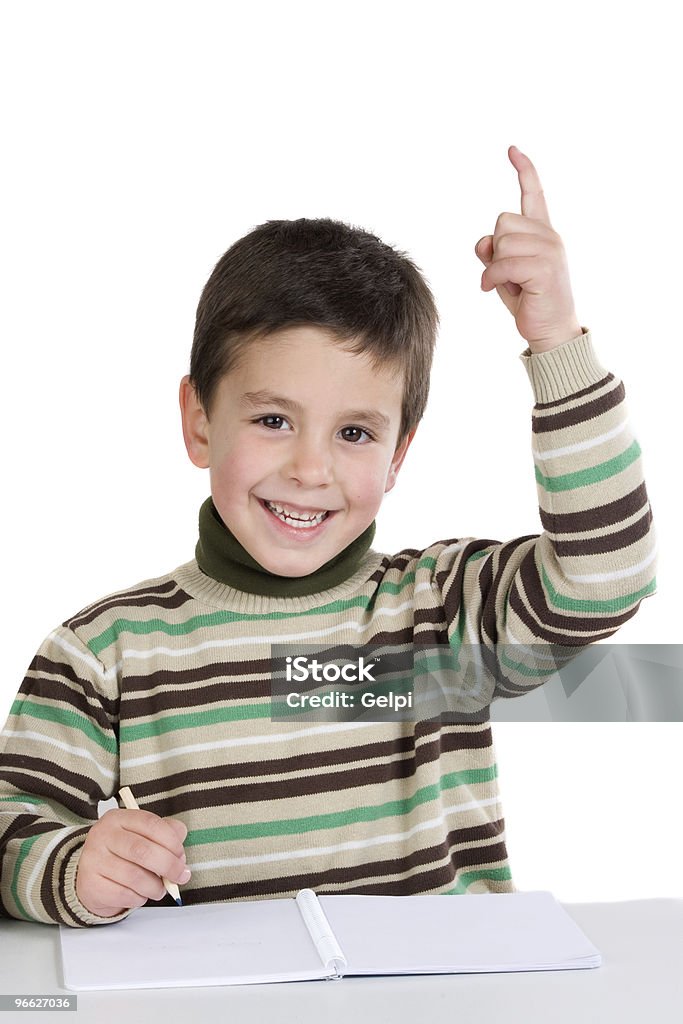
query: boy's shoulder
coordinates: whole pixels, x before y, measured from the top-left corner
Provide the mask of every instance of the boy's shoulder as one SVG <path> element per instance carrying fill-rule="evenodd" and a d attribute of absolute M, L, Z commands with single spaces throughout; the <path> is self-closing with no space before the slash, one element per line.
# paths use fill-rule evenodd
<path fill-rule="evenodd" d="M 119 606 L 138 606 L 153 603 L 155 599 L 167 595 L 178 587 L 178 578 L 182 570 L 193 564 L 189 562 L 161 575 L 144 579 L 119 590 L 113 591 L 84 606 L 72 615 L 65 619 L 62 625 L 72 629 L 87 619 L 92 619 L 106 610 L 115 608 Z"/>
<path fill-rule="evenodd" d="M 74 633 L 92 650 L 94 641 L 104 630 L 111 629 L 118 622 L 129 619 L 144 620 L 150 613 L 163 615 L 164 610 L 177 609 L 192 598 L 182 590 L 181 582 L 182 574 L 196 564 L 191 560 L 162 575 L 143 579 L 122 589 L 110 592 L 81 608 L 61 623 L 62 627 Z"/>

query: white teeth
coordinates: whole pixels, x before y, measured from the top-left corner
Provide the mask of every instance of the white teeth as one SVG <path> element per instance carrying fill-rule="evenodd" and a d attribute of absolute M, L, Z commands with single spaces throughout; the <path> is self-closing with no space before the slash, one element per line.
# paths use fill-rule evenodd
<path fill-rule="evenodd" d="M 295 528 L 309 528 L 319 525 L 328 515 L 327 511 L 319 513 L 309 512 L 294 512 L 288 508 L 268 501 L 266 499 L 265 503 L 268 509 L 272 512 L 283 522 Z"/>

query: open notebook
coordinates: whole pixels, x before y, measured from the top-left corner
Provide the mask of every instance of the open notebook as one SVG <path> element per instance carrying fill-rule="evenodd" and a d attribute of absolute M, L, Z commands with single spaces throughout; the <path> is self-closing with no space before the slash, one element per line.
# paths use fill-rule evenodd
<path fill-rule="evenodd" d="M 82 929 L 60 926 L 65 986 L 75 990 L 247 984 L 339 978 L 345 975 L 432 974 L 552 970 L 597 967 L 601 962 L 600 954 L 550 892 L 468 895 L 368 896 L 346 895 L 317 896 L 308 888 L 293 898 L 173 907 L 145 907 L 117 923 Z"/>

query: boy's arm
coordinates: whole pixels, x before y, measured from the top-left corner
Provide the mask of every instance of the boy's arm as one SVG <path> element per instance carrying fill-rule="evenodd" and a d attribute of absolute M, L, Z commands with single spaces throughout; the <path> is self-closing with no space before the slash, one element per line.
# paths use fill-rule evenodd
<path fill-rule="evenodd" d="M 504 213 L 498 217 L 494 234 L 481 238 L 474 250 L 486 268 L 482 276 L 482 290 L 495 288 L 529 346 L 522 356 L 534 391 L 533 448 L 540 513 L 544 531 L 540 536 L 522 537 L 505 544 L 484 541 L 448 547 L 437 561 L 435 578 L 443 596 L 451 645 L 474 644 L 497 679 L 495 694 L 512 696 L 541 684 L 555 669 L 544 650 L 551 643 L 559 665 L 569 653 L 612 635 L 622 623 L 634 615 L 642 599 L 655 591 L 655 541 L 639 446 L 629 427 L 622 383 L 599 364 L 588 333 L 576 318 L 563 245 L 551 225 L 538 174 L 529 159 L 511 146 L 508 154 L 519 175 L 522 214 Z M 514 657 L 506 645 L 516 645 Z"/>
<path fill-rule="evenodd" d="M 18 918 L 76 926 L 113 922 L 127 916 L 128 911 L 112 918 L 99 918 L 80 903 L 76 895 L 76 874 L 80 853 L 89 830 L 97 819 L 97 803 L 115 795 L 118 789 L 118 695 L 115 681 L 72 630 L 60 625 L 43 641 L 27 672 L 0 738 L 0 913 Z"/>
<path fill-rule="evenodd" d="M 636 612 L 642 599 L 655 592 L 656 541 L 644 478 L 641 450 L 629 424 L 623 382 L 602 367 L 594 352 L 589 332 L 585 331 L 581 336 L 546 353 L 522 355 L 536 399 L 532 415 L 532 447 L 541 522 L 544 530 L 522 560 L 507 595 L 502 626 L 510 643 L 538 641 L 574 647 L 609 637 Z"/>
<path fill-rule="evenodd" d="M 534 466 L 543 534 L 500 542 L 467 542 L 454 558 L 447 548 L 435 566 L 435 578 L 443 596 L 452 647 L 475 645 L 497 676 L 496 696 L 515 696 L 543 683 L 568 657 L 594 641 L 605 639 L 636 613 L 642 599 L 655 592 L 655 538 L 639 447 L 628 422 L 623 383 L 599 364 L 587 332 L 543 354 L 522 354 L 536 400 L 532 416 Z M 547 671 L 543 671 L 546 645 L 554 645 Z"/>
<path fill-rule="evenodd" d="M 587 332 L 550 352 L 521 355 L 537 399 L 532 415 L 532 442 L 543 534 L 499 544 L 494 542 L 472 543 L 446 561 L 446 554 L 435 563 L 436 581 L 443 595 L 452 644 L 548 644 L 578 648 L 610 636 L 636 612 L 642 599 L 654 593 L 655 543 L 639 445 L 632 432 L 627 415 L 624 384 L 600 366 Z"/>

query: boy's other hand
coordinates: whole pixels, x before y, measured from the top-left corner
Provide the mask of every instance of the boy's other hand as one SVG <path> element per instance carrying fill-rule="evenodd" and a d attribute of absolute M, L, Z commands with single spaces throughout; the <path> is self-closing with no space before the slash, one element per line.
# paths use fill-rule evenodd
<path fill-rule="evenodd" d="M 81 904 L 99 917 L 114 917 L 128 909 L 141 907 L 148 899 L 161 900 L 166 892 L 161 876 L 182 885 L 189 880 L 190 874 L 186 864 L 183 842 L 187 834 L 187 828 L 181 821 L 171 818 L 162 818 L 146 810 L 111 809 L 90 829 L 81 852 L 76 878 L 76 895 Z"/>
<path fill-rule="evenodd" d="M 575 312 L 564 248 L 560 237 L 552 228 L 539 177 L 531 160 L 512 145 L 508 150 L 508 157 L 517 171 L 521 192 L 521 215 L 508 212 L 499 214 L 493 235 L 486 235 L 475 245 L 475 252 L 486 268 L 482 275 L 481 286 L 485 292 L 494 289 L 515 318 L 518 331 L 527 341 L 531 352 L 547 351 L 581 334 L 581 329 Z"/>

